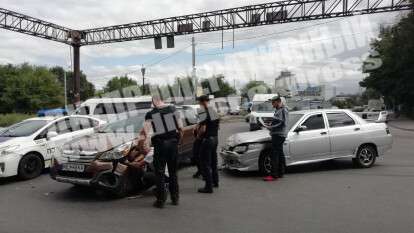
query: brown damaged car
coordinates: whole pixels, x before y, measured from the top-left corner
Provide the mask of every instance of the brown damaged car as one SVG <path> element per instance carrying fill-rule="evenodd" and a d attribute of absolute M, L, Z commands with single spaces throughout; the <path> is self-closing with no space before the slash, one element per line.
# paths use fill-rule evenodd
<path fill-rule="evenodd" d="M 96 129 L 94 134 L 78 138 L 64 145 L 61 154 L 53 159 L 51 170 L 51 178 L 59 182 L 68 183 L 78 186 L 87 186 L 107 191 L 118 197 L 122 197 L 133 191 L 142 191 L 151 187 L 154 183 L 154 177 L 152 165 L 152 158 L 153 150 L 150 145 L 150 142 L 146 141 L 142 135 L 142 130 L 145 114 L 141 114 L 127 119 L 108 124 L 103 127 Z M 184 135 L 179 148 L 179 163 L 186 163 L 191 162 L 192 152 L 192 148 L 194 140 L 193 130 L 197 121 L 196 112 L 195 108 L 182 108 L 184 125 Z"/>

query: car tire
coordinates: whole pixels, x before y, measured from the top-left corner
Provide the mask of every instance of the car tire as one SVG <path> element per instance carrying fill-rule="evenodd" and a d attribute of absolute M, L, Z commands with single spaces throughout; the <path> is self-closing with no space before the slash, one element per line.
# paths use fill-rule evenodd
<path fill-rule="evenodd" d="M 130 179 L 127 177 L 123 177 L 121 178 L 120 179 L 120 183 L 119 187 L 115 190 L 112 191 L 113 196 L 116 198 L 123 198 L 127 196 L 131 191 L 132 189 L 132 185 Z"/>
<path fill-rule="evenodd" d="M 266 176 L 270 174 L 271 172 L 271 151 L 269 150 L 264 150 L 261 154 L 259 158 L 259 170 L 262 175 Z"/>
<path fill-rule="evenodd" d="M 29 153 L 22 157 L 22 158 L 19 163 L 18 170 L 18 177 L 23 180 L 27 180 L 32 179 L 39 176 L 43 170 L 44 168 L 44 164 L 42 158 L 38 155 L 33 153 Z"/>
<path fill-rule="evenodd" d="M 377 152 L 375 147 L 371 145 L 362 145 L 358 150 L 356 158 L 353 159 L 353 163 L 358 167 L 363 168 L 368 168 L 372 167 L 375 163 L 377 155 Z"/>

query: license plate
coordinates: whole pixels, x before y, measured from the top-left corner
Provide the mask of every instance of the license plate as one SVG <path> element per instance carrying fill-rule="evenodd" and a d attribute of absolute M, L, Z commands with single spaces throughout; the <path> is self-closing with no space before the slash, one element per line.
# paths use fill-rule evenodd
<path fill-rule="evenodd" d="M 79 164 L 64 164 L 62 165 L 62 169 L 63 171 L 80 172 L 84 172 L 85 168 L 85 165 Z"/>

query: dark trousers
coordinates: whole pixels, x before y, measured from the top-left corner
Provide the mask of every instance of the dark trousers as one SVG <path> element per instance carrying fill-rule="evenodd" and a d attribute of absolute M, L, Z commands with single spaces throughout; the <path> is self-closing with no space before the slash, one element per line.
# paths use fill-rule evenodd
<path fill-rule="evenodd" d="M 218 185 L 219 181 L 218 172 L 217 150 L 218 142 L 218 137 L 207 137 L 202 140 L 200 148 L 200 162 L 201 172 L 205 180 L 205 188 L 211 190 L 213 187 L 213 185 Z"/>
<path fill-rule="evenodd" d="M 154 142 L 154 171 L 156 178 L 156 192 L 157 200 L 162 202 L 166 202 L 165 177 L 165 170 L 166 166 L 168 167 L 169 181 L 169 188 L 171 199 L 178 199 L 179 195 L 179 190 L 177 174 L 178 166 L 177 158 L 178 150 L 178 139 L 168 139 L 170 140 L 165 140 Z"/>
<path fill-rule="evenodd" d="M 196 165 L 197 169 L 197 174 L 201 173 L 200 160 L 200 149 L 202 141 L 202 139 L 198 139 L 198 138 L 194 141 L 193 146 L 193 160 L 192 162 Z"/>
<path fill-rule="evenodd" d="M 283 150 L 283 144 L 286 138 L 281 136 L 277 136 L 275 135 L 273 136 L 272 137 L 272 142 L 271 167 L 271 175 L 274 177 L 283 177 L 283 176 L 285 172 L 285 156 Z"/>

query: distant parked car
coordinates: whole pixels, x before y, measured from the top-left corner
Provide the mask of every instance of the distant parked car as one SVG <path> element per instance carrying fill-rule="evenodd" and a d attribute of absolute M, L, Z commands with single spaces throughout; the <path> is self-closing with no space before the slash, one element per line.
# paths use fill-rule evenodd
<path fill-rule="evenodd" d="M 140 97 L 116 98 L 95 98 L 89 99 L 84 102 L 74 111 L 73 115 L 86 115 L 90 116 L 104 120 L 108 122 L 113 122 L 128 118 L 131 115 L 136 116 L 137 114 L 144 113 L 150 110 L 152 106 L 152 96 L 138 96 Z"/>
<path fill-rule="evenodd" d="M 43 169 L 49 167 L 53 155 L 60 153 L 61 146 L 66 142 L 74 138 L 93 133 L 95 127 L 99 126 L 105 123 L 104 121 L 94 118 L 86 116 L 68 116 L 60 118 L 50 117 L 41 117 L 28 119 L 9 127 L 0 133 L 0 177 L 8 177 L 17 175 L 22 179 L 31 179 L 40 175 Z"/>
<path fill-rule="evenodd" d="M 287 139 L 284 145 L 284 150 L 287 166 L 315 162 L 340 158 L 352 158 L 355 164 L 361 167 L 366 168 L 373 166 L 377 157 L 382 155 L 392 147 L 393 139 L 391 134 L 385 123 L 369 123 L 349 110 L 333 110 L 308 110 L 293 112 L 289 114 L 288 134 Z M 268 130 L 258 130 L 260 131 L 241 133 L 235 134 L 229 137 L 226 144 L 220 153 L 223 159 L 225 167 L 232 170 L 247 171 L 258 170 L 267 175 L 271 169 L 270 157 L 271 151 L 271 139 Z"/>
<path fill-rule="evenodd" d="M 274 113 L 274 109 L 271 102 L 267 101 L 261 101 L 253 102 L 252 106 L 251 107 L 251 111 L 249 115 L 249 125 L 250 131 L 260 130 L 262 127 L 260 121 L 265 121 L 263 122 L 269 123 L 270 122 L 272 118 Z"/>
<path fill-rule="evenodd" d="M 254 95 L 253 100 L 251 104 L 249 116 L 249 121 L 250 131 L 253 131 L 262 129 L 262 126 L 260 122 L 270 123 L 271 120 L 273 116 L 275 110 L 274 109 L 271 102 L 268 100 L 275 96 L 279 95 L 275 93 L 273 94 L 256 94 Z M 286 103 L 285 97 L 281 97 L 283 102 Z"/>
<path fill-rule="evenodd" d="M 390 113 L 387 111 L 372 111 L 368 112 L 364 111 L 365 112 L 357 112 L 356 114 L 360 116 L 362 118 L 367 121 L 381 123 L 388 123 Z"/>

